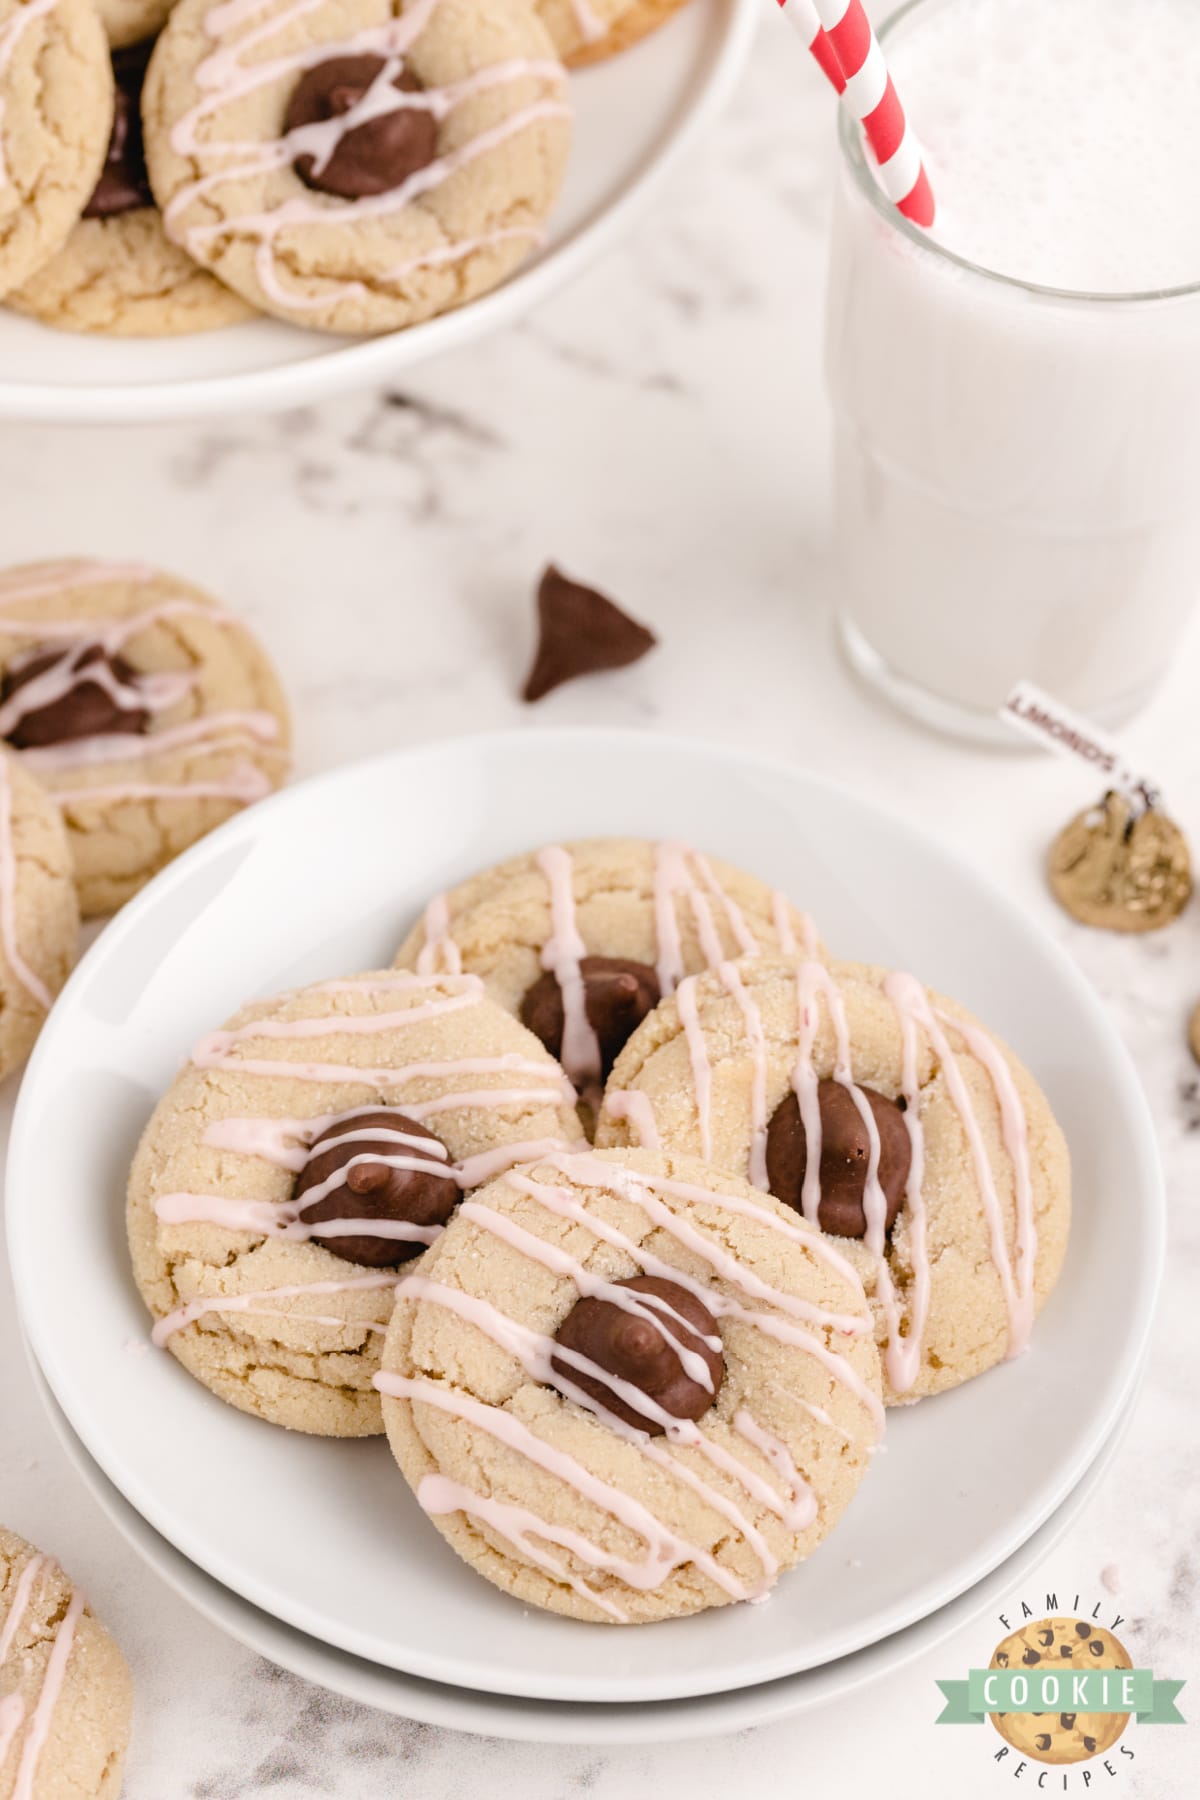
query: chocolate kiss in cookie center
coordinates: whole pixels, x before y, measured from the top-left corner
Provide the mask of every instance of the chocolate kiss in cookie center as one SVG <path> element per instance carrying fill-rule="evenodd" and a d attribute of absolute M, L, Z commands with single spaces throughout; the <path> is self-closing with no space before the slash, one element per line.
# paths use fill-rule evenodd
<path fill-rule="evenodd" d="M 112 62 L 115 87 L 113 123 L 105 162 L 96 188 L 83 212 L 83 218 L 92 219 L 114 217 L 130 211 L 150 207 L 154 204 L 146 169 L 140 108 L 143 83 L 154 39 L 112 52 Z"/>
<path fill-rule="evenodd" d="M 817 1086 L 821 1126 L 819 1226 L 832 1235 L 861 1239 L 867 1235 L 865 1195 L 871 1150 L 869 1131 L 848 1088 L 838 1080 L 822 1079 Z M 767 1138 L 767 1173 L 770 1192 L 800 1211 L 808 1158 L 807 1134 L 795 1092 L 788 1094 L 769 1122 Z M 880 1139 L 878 1177 L 886 1202 L 885 1230 L 890 1231 L 902 1203 L 911 1163 L 911 1143 L 900 1105 L 867 1086 L 856 1091 L 868 1101 Z"/>
<path fill-rule="evenodd" d="M 578 966 L 584 983 L 586 1016 L 596 1034 L 601 1054 L 601 1072 L 605 1080 L 628 1037 L 660 1000 L 661 992 L 657 972 L 648 965 L 628 959 L 585 955 Z M 520 1018 L 555 1057 L 561 1056 L 564 1026 L 563 994 L 555 973 L 546 970 L 523 997 Z"/>
<path fill-rule="evenodd" d="M 138 703 L 136 683 L 139 672 L 119 654 L 110 654 L 99 644 L 76 644 L 64 651 L 56 646 L 41 647 L 15 668 L 7 670 L 0 685 L 0 705 L 6 704 L 36 678 L 53 672 L 58 692 L 41 704 L 31 703 L 27 711 L 17 706 L 19 716 L 6 734 L 7 741 L 21 749 L 41 747 L 98 735 L 143 733 L 150 722 L 150 711 Z M 89 679 L 89 669 L 100 679 Z"/>
<path fill-rule="evenodd" d="M 592 1297 L 581 1298 L 562 1321 L 555 1342 L 637 1388 L 673 1418 L 697 1421 L 715 1401 L 724 1375 L 724 1353 L 703 1340 L 720 1337 L 716 1319 L 703 1302 L 688 1289 L 663 1277 L 640 1276 L 612 1284 L 617 1288 L 664 1302 L 679 1319 L 651 1304 L 638 1314 L 616 1302 Z M 637 1410 L 602 1380 L 583 1371 L 565 1358 L 552 1356 L 551 1370 L 572 1386 L 584 1392 L 605 1411 L 651 1435 L 664 1435 L 666 1426 Z M 703 1358 L 712 1385 L 707 1387 L 688 1373 L 676 1344 Z"/>
<path fill-rule="evenodd" d="M 458 1182 L 445 1171 L 450 1163 L 445 1145 L 428 1128 L 397 1110 L 382 1108 L 337 1119 L 315 1139 L 292 1196 L 307 1226 L 350 1219 L 431 1227 L 446 1223 L 459 1199 Z M 427 1246 L 421 1239 L 367 1234 L 341 1235 L 313 1230 L 312 1237 L 341 1259 L 370 1267 L 392 1267 L 421 1253 Z M 303 1204 L 305 1194 L 330 1187 L 307 1206 Z M 421 1163 L 419 1168 L 394 1167 L 395 1159 Z"/>
<path fill-rule="evenodd" d="M 293 166 L 300 179 L 310 188 L 350 200 L 381 194 L 395 189 L 436 158 L 439 125 L 428 107 L 401 105 L 353 127 L 338 138 L 329 156 L 322 158 L 307 152 L 296 157 Z M 307 70 L 291 94 L 283 124 L 286 132 L 343 116 L 361 101 L 386 65 L 382 57 L 366 54 L 334 57 Z M 405 68 L 391 83 L 398 92 L 421 92 L 423 84 Z"/>

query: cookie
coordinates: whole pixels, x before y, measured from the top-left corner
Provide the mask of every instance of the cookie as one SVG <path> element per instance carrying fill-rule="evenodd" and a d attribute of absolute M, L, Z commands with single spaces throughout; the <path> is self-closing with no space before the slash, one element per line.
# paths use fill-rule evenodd
<path fill-rule="evenodd" d="M 71 851 L 59 812 L 53 801 L 14 753 L 0 750 L 0 1076 L 23 1064 L 49 1010 L 76 959 L 80 919 L 73 880 Z"/>
<path fill-rule="evenodd" d="M 669 994 L 684 975 L 755 950 L 815 946 L 813 923 L 783 896 L 755 878 L 679 843 L 614 838 L 587 840 L 519 855 L 434 898 L 397 953 L 397 967 L 464 970 L 480 975 L 496 998 L 523 1019 L 561 1060 L 587 1100 L 598 1102 L 600 1083 L 630 1033 L 664 993 Z"/>
<path fill-rule="evenodd" d="M 779 1574 L 811 1553 L 833 1527 L 859 1485 L 882 1426 L 878 1363 L 860 1284 L 838 1251 L 789 1209 L 690 1158 L 634 1151 L 559 1155 L 511 1171 L 461 1206 L 441 1240 L 400 1288 L 378 1378 L 392 1452 L 421 1505 L 460 1558 L 520 1601 L 595 1623 L 637 1623 L 676 1617 L 766 1594 Z"/>
<path fill-rule="evenodd" d="M 552 36 L 569 66 L 575 68 L 604 60 L 631 47 L 656 30 L 680 10 L 687 0 L 616 0 L 606 6 L 602 0 L 538 0 L 538 11 L 550 27 Z"/>
<path fill-rule="evenodd" d="M 462 304 L 496 285 L 532 250 L 561 184 L 570 138 L 565 76 L 544 28 L 524 0 L 279 0 L 268 15 L 212 0 L 182 0 L 168 22 L 152 58 L 143 106 L 150 180 L 172 239 L 258 308 L 312 328 L 367 334 L 405 327 Z"/>
<path fill-rule="evenodd" d="M 637 1142 L 701 1156 L 783 1199 L 830 1235 L 859 1272 L 874 1311 L 888 1403 L 916 1399 L 953 1387 L 1022 1350 L 1061 1269 L 1070 1225 L 1070 1174 L 1067 1147 L 1044 1094 L 1011 1052 L 962 1008 L 905 975 L 848 963 L 832 964 L 760 958 L 742 961 L 684 983 L 632 1036 L 612 1072 L 597 1134 L 598 1144 Z"/>
<path fill-rule="evenodd" d="M 87 915 L 113 911 L 176 855 L 237 810 L 278 787 L 288 768 L 289 717 L 277 679 L 262 650 L 245 626 L 190 584 L 140 565 L 76 561 L 26 565 L 0 575 L 0 737 L 21 751 L 25 765 L 54 795 L 68 827 L 82 911 Z"/>
<path fill-rule="evenodd" d="M 62 249 L 6 300 L 12 309 L 56 328 L 126 337 L 163 336 L 211 329 L 252 317 L 254 309 L 200 267 L 167 237 L 149 187 L 145 168 L 140 115 L 141 89 L 152 43 L 147 41 L 114 51 L 115 111 L 107 158 L 97 187 Z"/>
<path fill-rule="evenodd" d="M 62 246 L 94 188 L 105 158 L 113 115 L 113 87 L 107 42 L 92 0 L 0 0 L 0 295 L 20 285 Z"/>
<path fill-rule="evenodd" d="M 133 1700 L 131 1676 L 122 1654 L 96 1618 L 82 1592 L 75 1588 L 56 1562 L 0 1526 L 0 1798 L 16 1800 L 118 1800 L 130 1731 Z"/>
<path fill-rule="evenodd" d="M 245 1007 L 226 1028 L 204 1038 L 148 1124 L 133 1166 L 128 1197 L 129 1236 L 136 1283 L 157 1322 L 154 1337 L 221 1399 L 264 1419 L 323 1436 L 361 1436 L 382 1430 L 379 1398 L 372 1386 L 400 1266 L 435 1241 L 462 1195 L 516 1159 L 579 1140 L 571 1090 L 555 1060 L 470 977 L 425 977 L 387 972 L 325 982 Z"/>
<path fill-rule="evenodd" d="M 139 44 L 155 37 L 160 32 L 172 9 L 175 0 L 97 0 L 98 10 L 110 44 L 115 50 Z"/>
<path fill-rule="evenodd" d="M 1026 1626 L 1004 1639 L 989 1663 L 992 1668 L 1052 1666 L 1068 1679 L 1071 1673 L 1093 1668 L 1131 1669 L 1132 1661 L 1119 1640 L 1110 1632 L 1085 1620 L 1055 1616 Z M 1104 1753 L 1119 1740 L 1131 1716 L 1127 1713 L 1088 1714 L 1068 1710 L 1056 1713 L 997 1713 L 989 1715 L 998 1733 L 1019 1752 L 1047 1764 L 1073 1764 Z"/>

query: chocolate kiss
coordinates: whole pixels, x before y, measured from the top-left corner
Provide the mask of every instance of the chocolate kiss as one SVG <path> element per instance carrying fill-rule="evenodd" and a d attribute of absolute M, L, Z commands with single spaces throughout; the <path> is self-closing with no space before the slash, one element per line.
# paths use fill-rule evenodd
<path fill-rule="evenodd" d="M 24 714 L 8 734 L 8 742 L 21 749 L 41 747 L 98 735 L 143 733 L 150 722 L 150 710 L 115 699 L 98 681 L 79 679 L 59 698 Z M 118 654 L 110 656 L 99 643 L 81 648 L 77 645 L 62 651 L 58 646 L 40 649 L 16 670 L 7 670 L 0 685 L 0 704 L 19 692 L 30 680 L 60 664 L 70 664 L 76 671 L 105 665 L 114 679 L 125 687 L 135 684 L 139 671 Z"/>
<path fill-rule="evenodd" d="M 309 187 L 345 199 L 353 200 L 392 191 L 436 158 L 438 126 L 432 112 L 425 107 L 403 106 L 371 118 L 344 133 L 319 171 L 313 154 L 298 155 L 293 165 L 299 178 Z M 285 114 L 284 132 L 342 116 L 359 103 L 386 64 L 378 55 L 363 54 L 334 57 L 307 70 L 294 88 Z M 391 83 L 398 91 L 421 92 L 423 84 L 405 68 Z"/>
<path fill-rule="evenodd" d="M 523 691 L 524 701 L 534 702 L 558 686 L 578 676 L 625 667 L 646 654 L 657 643 L 656 635 L 596 590 L 570 580 L 551 564 L 542 576 L 537 598 L 539 630 L 538 649 Z"/>
<path fill-rule="evenodd" d="M 349 1170 L 345 1181 L 307 1208 L 300 1205 L 300 1216 L 306 1224 L 348 1219 L 402 1221 L 421 1226 L 444 1225 L 460 1198 L 457 1180 L 439 1171 L 449 1163 L 431 1158 L 428 1167 L 417 1170 L 394 1168 L 385 1162 L 362 1161 Z M 380 1109 L 336 1120 L 315 1139 L 293 1193 L 295 1204 L 356 1158 L 372 1155 L 421 1157 L 419 1147 L 398 1142 L 384 1134 L 400 1132 L 445 1149 L 434 1133 L 397 1110 Z M 313 1237 L 341 1259 L 370 1267 L 393 1267 L 418 1255 L 426 1248 L 424 1242 L 389 1237 L 330 1235 L 315 1231 Z M 377 1132 L 379 1137 L 356 1138 L 323 1151 L 320 1146 L 328 1140 L 359 1132 Z"/>
<path fill-rule="evenodd" d="M 146 169 L 140 108 L 142 86 L 154 40 L 147 41 L 112 52 L 112 62 L 115 87 L 113 123 L 105 162 L 97 186 L 81 216 L 90 219 L 111 217 L 154 205 Z"/>
<path fill-rule="evenodd" d="M 659 1002 L 661 991 L 656 971 L 646 964 L 626 959 L 585 955 L 579 965 L 585 988 L 585 1013 L 599 1041 L 603 1078 L 607 1079 L 615 1059 L 636 1027 Z M 521 1005 L 521 1020 L 557 1059 L 561 1054 L 564 1023 L 562 989 L 554 973 L 546 970 L 526 993 Z"/>
<path fill-rule="evenodd" d="M 673 1418 L 698 1420 L 716 1400 L 724 1373 L 724 1355 L 703 1342 L 703 1338 L 719 1336 L 716 1319 L 703 1302 L 684 1286 L 663 1278 L 644 1275 L 614 1283 L 616 1287 L 662 1300 L 687 1322 L 685 1326 L 653 1307 L 648 1310 L 663 1318 L 664 1331 L 644 1316 L 626 1311 L 618 1303 L 593 1297 L 579 1299 L 558 1328 L 555 1341 L 637 1387 Z M 551 1369 L 615 1417 L 652 1435 L 664 1435 L 666 1427 L 628 1404 L 600 1379 L 587 1375 L 567 1360 L 553 1356 Z M 670 1332 L 685 1348 L 702 1356 L 712 1379 L 711 1392 L 687 1374 L 678 1351 L 665 1332 Z"/>
<path fill-rule="evenodd" d="M 819 1226 L 832 1235 L 861 1239 L 867 1234 L 864 1199 L 870 1152 L 870 1137 L 850 1091 L 842 1082 L 823 1078 L 817 1087 L 822 1133 L 821 1137 Z M 790 1091 L 769 1122 L 767 1140 L 767 1173 L 770 1192 L 798 1210 L 802 1210 L 802 1189 L 807 1163 L 807 1137 L 796 1094 Z M 911 1162 L 911 1143 L 900 1105 L 867 1086 L 857 1090 L 868 1100 L 880 1138 L 879 1180 L 886 1199 L 886 1229 L 890 1231 L 903 1199 Z"/>

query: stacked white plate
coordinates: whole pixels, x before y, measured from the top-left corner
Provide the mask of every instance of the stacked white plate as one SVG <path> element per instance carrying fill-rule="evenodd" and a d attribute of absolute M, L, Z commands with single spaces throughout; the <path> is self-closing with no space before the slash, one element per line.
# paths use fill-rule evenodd
<path fill-rule="evenodd" d="M 1093 992 L 1048 938 L 948 851 L 830 783 L 724 750 L 638 734 L 535 732 L 402 751 L 307 782 L 242 815 L 176 862 L 110 925 L 64 990 L 27 1070 L 14 1123 L 8 1175 L 8 1236 L 22 1322 L 81 1472 L 138 1549 L 208 1615 L 276 1660 L 332 1687 L 408 1715 L 502 1735 L 583 1739 L 667 1737 L 734 1728 L 821 1702 L 922 1651 L 1018 1580 L 1074 1515 L 1101 1474 L 1135 1390 L 1163 1261 L 1164 1207 L 1152 1126 L 1128 1057 Z M 430 894 L 491 861 L 543 842 L 604 833 L 686 838 L 784 888 L 814 915 L 834 952 L 913 970 L 971 1006 L 1023 1056 L 1046 1088 L 1072 1147 L 1077 1205 L 1067 1266 L 1025 1356 L 953 1392 L 891 1416 L 887 1447 L 834 1536 L 761 1607 L 726 1608 L 640 1632 L 584 1625 L 521 1608 L 459 1563 L 408 1495 L 382 1440 L 347 1444 L 275 1431 L 217 1402 L 169 1356 L 129 1354 L 146 1341 L 147 1321 L 129 1274 L 123 1231 L 124 1177 L 142 1125 L 192 1042 L 251 996 L 384 963 Z M 1078 1330 L 1083 1314 L 1106 1321 L 1102 1334 Z"/>

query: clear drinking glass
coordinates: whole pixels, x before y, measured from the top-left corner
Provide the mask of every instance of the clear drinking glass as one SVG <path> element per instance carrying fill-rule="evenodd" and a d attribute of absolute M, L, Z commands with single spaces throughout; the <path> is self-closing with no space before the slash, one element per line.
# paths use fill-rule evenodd
<path fill-rule="evenodd" d="M 933 243 L 888 203 L 865 160 L 858 128 L 843 116 L 827 313 L 826 370 L 834 417 L 835 534 L 840 569 L 839 630 L 854 667 L 887 696 L 929 724 L 988 741 L 1011 741 L 995 715 L 1016 679 L 1026 677 L 1103 723 L 1118 724 L 1145 703 L 1169 665 L 1195 604 L 1200 576 L 1200 287 L 1102 296 L 1043 288 L 976 265 Z M 911 0 L 880 33 L 885 40 L 913 25 L 922 9 L 956 0 Z"/>

